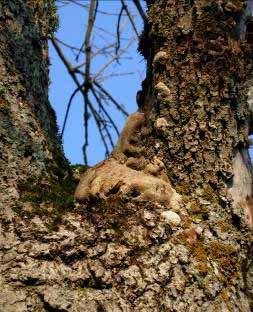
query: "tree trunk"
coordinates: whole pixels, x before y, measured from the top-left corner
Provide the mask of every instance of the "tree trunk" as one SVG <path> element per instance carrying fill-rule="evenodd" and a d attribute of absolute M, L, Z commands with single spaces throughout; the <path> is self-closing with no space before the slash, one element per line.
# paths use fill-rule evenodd
<path fill-rule="evenodd" d="M 60 140 L 58 138 L 55 114 L 48 100 L 48 66 L 49 62 L 47 41 L 48 35 L 56 20 L 52 1 L 46 1 L 44 5 L 39 1 L 5 0 L 0 5 L 0 40 L 1 44 L 0 59 L 0 108 L 1 120 L 0 124 L 1 146 L 1 161 L 0 165 L 1 177 L 1 187 L 0 191 L 1 201 L 1 211 L 7 219 L 13 216 L 10 207 L 15 208 L 20 198 L 20 190 L 25 183 L 35 184 L 52 182 L 56 183 L 68 175 L 68 165 L 62 153 Z"/>
<path fill-rule="evenodd" d="M 145 27 L 140 44 L 140 50 L 147 60 L 147 78 L 143 83 L 139 111 L 129 117 L 116 147 L 109 158 L 84 174 L 74 194 L 79 202 L 70 210 L 72 203 L 68 196 L 72 188 L 71 178 L 55 174 L 55 170 L 68 172 L 63 157 L 54 158 L 53 148 L 58 148 L 54 119 L 47 103 L 47 66 L 41 60 L 44 54 L 42 49 L 45 27 L 49 19 L 44 14 L 46 6 L 40 8 L 32 2 L 10 1 L 2 5 L 1 28 L 13 29 L 11 33 L 1 32 L 1 76 L 6 80 L 7 90 L 1 93 L 1 130 L 4 134 L 3 161 L 12 155 L 14 161 L 1 165 L 1 170 L 8 170 L 2 183 L 6 187 L 2 223 L 2 271 L 0 303 L 2 311 L 223 311 L 250 311 L 252 306 L 250 295 L 252 285 L 249 225 L 251 221 L 252 177 L 248 148 L 248 136 L 250 129 L 250 113 L 246 95 L 250 92 L 251 67 L 249 46 L 239 39 L 244 1 L 183 1 L 157 0 L 148 2 L 149 23 Z M 33 24 L 35 31 L 30 33 Z M 63 191 L 63 204 L 60 198 Z"/>

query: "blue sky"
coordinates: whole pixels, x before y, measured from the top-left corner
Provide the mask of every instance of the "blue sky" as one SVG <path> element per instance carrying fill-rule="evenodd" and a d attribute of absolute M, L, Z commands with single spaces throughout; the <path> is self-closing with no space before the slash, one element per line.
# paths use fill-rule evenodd
<path fill-rule="evenodd" d="M 145 62 L 141 56 L 137 53 L 137 41 L 135 41 L 128 51 L 128 53 L 119 66 L 116 62 L 105 74 L 109 74 L 113 72 L 133 72 L 133 75 L 111 78 L 102 83 L 124 107 L 130 113 L 136 111 L 136 93 L 140 88 L 141 82 L 145 77 Z M 66 108 L 69 98 L 76 87 L 66 70 L 51 44 L 49 48 L 51 65 L 50 70 L 50 77 L 51 83 L 49 91 L 50 102 L 56 111 L 58 126 L 61 131 Z M 63 139 L 63 143 L 65 154 L 71 163 L 83 163 L 82 147 L 84 142 L 83 111 L 84 104 L 82 96 L 78 94 L 72 104 L 70 113 Z M 78 47 L 82 45 L 85 34 L 87 19 L 87 10 L 74 4 L 70 4 L 59 8 L 58 12 L 60 19 L 60 26 L 55 36 L 68 44 Z M 97 17 L 97 21 L 95 30 L 97 35 L 92 38 L 92 43 L 96 46 L 103 46 L 106 41 L 114 40 L 112 36 L 105 32 L 116 33 L 117 17 L 99 13 Z M 90 135 L 88 151 L 88 161 L 89 165 L 93 165 L 105 158 L 105 152 L 94 122 L 90 121 Z M 112 12 L 116 14 L 120 11 L 121 6 L 119 1 L 108 0 L 104 1 L 100 1 L 99 9 L 104 12 Z M 125 119 L 119 112 L 112 107 L 107 107 L 118 125 L 120 130 L 123 126 Z M 91 67 L 91 72 L 95 73 L 103 66 L 106 61 L 104 57 L 97 57 Z M 74 55 L 70 49 L 62 47 L 63 51 L 72 64 L 76 64 Z M 122 35 L 123 39 L 128 39 L 133 35 L 131 26 L 128 23 Z M 142 24 L 141 19 L 136 17 L 139 34 L 142 29 Z M 134 12 L 134 8 L 131 2 L 127 2 L 128 7 Z M 117 136 L 114 134 L 114 141 L 117 142 Z M 123 40 L 122 46 L 128 42 Z M 86 0 L 82 3 L 88 3 Z"/>
<path fill-rule="evenodd" d="M 123 60 L 120 64 L 113 65 L 108 72 L 134 72 L 134 74 L 129 76 L 117 77 L 111 78 L 104 82 L 103 86 L 107 88 L 112 94 L 125 108 L 130 113 L 136 111 L 136 93 L 140 88 L 141 82 L 145 77 L 145 62 L 141 56 L 137 53 L 137 41 L 135 41 L 128 51 L 127 58 Z M 50 73 L 50 77 L 51 83 L 49 93 L 50 101 L 56 112 L 59 131 L 62 128 L 64 116 L 68 100 L 76 86 L 50 43 L 50 58 L 51 62 Z M 83 158 L 82 147 L 84 142 L 83 109 L 84 105 L 82 96 L 78 94 L 72 104 L 71 110 L 63 139 L 63 145 L 66 156 L 72 164 L 79 163 L 83 163 Z M 74 46 L 81 47 L 85 34 L 87 19 L 87 12 L 84 8 L 70 3 L 69 5 L 59 8 L 60 25 L 56 37 Z M 96 35 L 92 39 L 92 43 L 96 46 L 103 46 L 105 41 L 113 40 L 106 32 L 115 33 L 117 21 L 117 16 L 109 16 L 105 14 L 98 14 L 96 26 Z M 105 152 L 94 122 L 90 122 L 90 135 L 88 151 L 88 161 L 89 165 L 94 165 L 105 158 Z M 100 5 L 99 9 L 104 12 L 111 12 L 118 15 L 121 7 L 119 0 L 99 0 Z M 119 127 L 119 131 L 124 126 L 125 119 L 119 112 L 112 107 L 107 107 Z M 91 72 L 96 72 L 105 63 L 106 59 L 102 57 L 98 57 L 95 62 L 92 62 Z M 62 47 L 63 51 L 70 61 L 75 65 L 75 58 L 73 54 L 69 49 Z M 132 35 L 132 28 L 128 23 L 123 34 L 123 38 L 130 38 Z M 142 29 L 142 23 L 140 17 L 136 17 L 139 34 Z M 136 13 L 131 1 L 126 2 L 131 11 Z M 116 143 L 118 137 L 114 134 L 114 142 Z M 250 152 L 252 158 L 253 151 L 251 147 Z M 88 3 L 88 1 L 84 0 L 80 3 Z M 123 39 L 122 46 L 126 43 Z"/>

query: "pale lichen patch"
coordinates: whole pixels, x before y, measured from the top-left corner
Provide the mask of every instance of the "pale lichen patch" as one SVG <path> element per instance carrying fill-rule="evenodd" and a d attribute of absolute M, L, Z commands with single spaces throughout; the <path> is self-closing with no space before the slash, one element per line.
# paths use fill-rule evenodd
<path fill-rule="evenodd" d="M 166 222 L 170 225 L 173 226 L 177 226 L 181 223 L 181 219 L 179 215 L 176 213 L 172 211 L 168 210 L 169 211 L 163 211 L 161 214 L 161 216 L 165 221 Z"/>
<path fill-rule="evenodd" d="M 153 62 L 153 66 L 158 66 L 160 64 L 165 64 L 166 60 L 167 62 L 168 57 L 167 53 L 164 51 L 160 51 L 158 52 L 157 52 L 154 58 Z"/>

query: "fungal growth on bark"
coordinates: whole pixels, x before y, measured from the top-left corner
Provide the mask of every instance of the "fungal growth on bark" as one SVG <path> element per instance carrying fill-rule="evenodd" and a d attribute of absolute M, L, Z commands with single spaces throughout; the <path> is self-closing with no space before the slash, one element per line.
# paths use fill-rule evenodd
<path fill-rule="evenodd" d="M 137 200 L 156 203 L 169 207 L 171 203 L 175 206 L 179 205 L 179 196 L 172 187 L 166 174 L 164 164 L 158 157 L 154 156 L 150 161 L 144 157 L 145 147 L 143 143 L 150 132 L 146 124 L 144 113 L 137 112 L 129 116 L 118 142 L 109 159 L 105 160 L 94 167 L 87 170 L 83 176 L 76 190 L 75 195 L 76 199 L 81 202 L 87 202 L 91 199 L 97 198 L 110 201 L 112 195 L 117 196 L 117 200 L 128 197 Z"/>

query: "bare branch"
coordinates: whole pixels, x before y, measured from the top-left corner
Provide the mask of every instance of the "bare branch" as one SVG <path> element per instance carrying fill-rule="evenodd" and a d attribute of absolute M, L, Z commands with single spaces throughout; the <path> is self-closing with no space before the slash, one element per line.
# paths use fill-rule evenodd
<path fill-rule="evenodd" d="M 106 110 L 103 106 L 101 101 L 99 97 L 98 97 L 94 88 L 92 86 L 91 90 L 99 106 L 104 113 L 105 115 L 106 116 L 113 127 L 118 136 L 120 135 L 118 134 L 120 134 L 118 129 L 116 125 Z"/>
<path fill-rule="evenodd" d="M 97 112 L 94 108 L 89 99 L 88 98 L 88 102 L 90 109 L 91 107 L 91 111 L 97 125 L 100 136 L 106 151 L 105 154 L 107 158 L 109 155 L 109 149 L 105 138 L 103 134 L 103 131 L 101 125 L 101 121 Z M 83 151 L 86 152 L 86 149 Z M 85 144 L 84 147 L 85 149 Z"/>
<path fill-rule="evenodd" d="M 124 0 L 121 0 L 122 5 L 129 19 L 135 33 L 138 39 L 139 37 L 139 35 L 134 21 L 133 17 L 128 9 L 127 5 L 126 5 Z"/>
<path fill-rule="evenodd" d="M 122 15 L 122 14 L 124 10 L 123 6 L 122 6 L 118 17 L 117 26 L 117 42 L 115 50 L 115 54 L 117 55 L 120 48 L 120 23 Z"/>
<path fill-rule="evenodd" d="M 147 17 L 141 5 L 139 0 L 133 0 L 134 3 L 138 11 L 142 18 L 144 23 L 148 22 L 147 21 Z"/>
<path fill-rule="evenodd" d="M 89 103 L 90 103 L 90 107 L 92 106 L 90 102 L 89 100 L 88 95 L 90 88 L 91 85 L 90 72 L 91 50 L 90 41 L 91 34 L 95 19 L 97 6 L 97 0 L 91 0 L 90 4 L 89 15 L 88 24 L 86 32 L 84 44 L 85 46 L 85 53 L 86 57 L 85 70 L 85 76 L 84 87 L 85 85 L 84 94 L 84 114 L 85 136 L 85 143 L 83 149 L 86 156 L 86 149 L 88 145 L 88 120 L 89 118 L 88 113 L 88 109 Z M 95 114 L 94 117 L 95 119 Z"/>
<path fill-rule="evenodd" d="M 70 75 L 77 86 L 77 87 L 82 93 L 86 102 L 87 99 L 85 98 L 85 94 L 82 89 L 82 85 L 79 82 L 75 74 L 72 66 L 67 60 L 54 37 L 53 36 L 50 38 L 55 49 L 63 63 L 67 69 Z M 88 145 L 88 113 L 87 110 L 84 119 L 86 120 L 84 121 L 85 133 L 85 141 L 83 150 L 84 152 L 84 161 L 86 165 L 87 163 L 87 157 L 86 148 Z"/>
<path fill-rule="evenodd" d="M 96 80 L 105 70 L 107 68 L 115 61 L 118 60 L 121 55 L 129 48 L 132 43 L 133 43 L 134 39 L 133 39 L 131 40 L 130 40 L 128 44 L 122 49 L 119 51 L 118 55 L 116 55 L 107 63 L 100 69 L 94 77 L 93 79 Z"/>
<path fill-rule="evenodd" d="M 134 72 L 129 72 L 115 73 L 113 72 L 111 73 L 106 76 L 102 76 L 101 78 L 97 78 L 97 81 L 100 83 L 105 81 L 111 78 L 116 77 L 121 77 L 126 76 L 133 75 L 136 73 Z"/>
<path fill-rule="evenodd" d="M 54 37 L 57 42 L 66 47 L 72 50 L 74 50 L 80 52 L 80 50 L 80 49 L 73 46 L 69 44 L 68 44 L 56 37 Z M 81 51 L 82 52 L 84 53 L 84 51 Z"/>
<path fill-rule="evenodd" d="M 89 144 L 88 139 L 88 119 L 89 121 L 88 107 L 89 107 L 91 111 L 98 128 L 99 133 L 104 146 L 105 147 L 106 155 L 107 157 L 109 154 L 109 150 L 103 131 L 101 124 L 104 126 L 110 141 L 111 143 L 112 139 L 110 133 L 108 133 L 108 130 L 106 124 L 100 117 L 98 113 L 92 104 L 88 96 L 88 93 L 86 89 L 85 82 L 82 86 L 79 82 L 76 76 L 72 66 L 67 60 L 65 56 L 61 50 L 57 42 L 54 37 L 50 38 L 59 56 L 70 74 L 70 75 L 77 86 L 77 90 L 80 90 L 84 98 L 84 99 L 87 109 L 84 113 L 85 140 L 83 147 L 84 163 L 86 164 L 88 163 L 87 156 L 87 148 Z M 72 99 L 68 106 L 70 108 L 74 95 L 75 97 L 75 91 L 72 95 Z"/>
<path fill-rule="evenodd" d="M 77 5 L 88 11 L 88 17 L 87 26 L 84 22 L 85 34 L 83 42 L 80 48 L 74 46 L 54 37 L 50 38 L 56 51 L 70 75 L 76 86 L 68 101 L 63 124 L 60 136 L 63 137 L 73 101 L 78 92 L 82 93 L 84 105 L 84 143 L 83 147 L 84 161 L 87 165 L 87 148 L 89 144 L 89 122 L 90 116 L 94 118 L 97 128 L 105 149 L 106 156 L 109 156 L 109 146 L 113 146 L 113 133 L 120 134 L 116 123 L 106 105 L 112 105 L 120 111 L 124 116 L 128 116 L 128 114 L 122 105 L 116 101 L 112 94 L 102 85 L 102 82 L 110 78 L 133 74 L 130 72 L 123 72 L 107 71 L 110 66 L 120 60 L 126 59 L 128 50 L 131 45 L 139 35 L 135 21 L 135 17 L 140 15 L 145 22 L 146 16 L 139 0 L 132 0 L 138 14 L 134 16 L 126 4 L 126 0 L 120 0 L 121 6 L 120 11 L 116 14 L 102 11 L 98 8 L 99 0 L 90 0 L 86 2 L 77 0 L 58 0 L 57 2 L 63 5 L 70 3 Z M 117 25 L 114 32 L 109 28 L 109 31 L 100 25 L 95 25 L 96 15 L 101 13 L 107 15 L 114 15 L 118 17 L 115 21 Z M 63 52 L 64 50 L 63 46 L 69 49 L 75 54 L 75 66 L 70 62 Z M 124 38 L 123 33 L 125 28 L 129 23 L 134 32 L 134 36 L 130 38 Z M 101 67 L 94 73 L 91 72 L 91 66 L 93 61 L 97 59 L 99 63 L 103 62 Z M 99 38 L 96 42 L 92 42 L 91 38 Z M 80 55 L 85 55 L 85 60 L 83 57 L 79 59 Z M 122 48 L 123 40 L 127 41 Z"/>
<path fill-rule="evenodd" d="M 66 111 L 64 118 L 64 120 L 62 130 L 60 136 L 61 140 L 63 137 L 66 125 L 70 110 L 71 105 L 74 98 L 76 94 L 80 91 L 80 87 L 77 87 L 72 94 L 69 100 Z M 83 86 L 82 84 L 81 89 Z"/>
<path fill-rule="evenodd" d="M 72 0 L 60 1 L 59 0 L 57 1 L 64 4 L 62 5 L 68 5 L 66 4 L 72 3 L 84 8 L 88 10 L 89 9 L 89 5 L 87 4 L 78 3 L 80 2 L 76 0 Z M 118 16 L 118 14 L 116 13 L 107 12 L 102 10 L 98 10 L 96 11 L 100 14 L 111 16 Z"/>
<path fill-rule="evenodd" d="M 50 39 L 58 55 L 64 64 L 68 71 L 70 75 L 78 86 L 79 86 L 79 82 L 76 77 L 74 73 L 74 70 L 71 64 L 67 59 L 63 53 L 55 38 L 52 36 L 51 35 Z"/>
<path fill-rule="evenodd" d="M 110 93 L 103 88 L 98 82 L 94 80 L 93 82 L 96 86 L 97 87 L 103 92 L 116 107 L 119 111 L 121 111 L 127 118 L 129 115 L 116 100 L 112 97 Z"/>
<path fill-rule="evenodd" d="M 90 69 L 91 51 L 90 40 L 91 34 L 95 19 L 95 8 L 97 1 L 95 0 L 91 0 L 90 5 L 89 17 L 88 24 L 86 32 L 85 40 L 84 45 L 85 43 L 86 62 L 85 67 L 85 78 L 86 84 L 89 84 L 90 82 Z"/>

